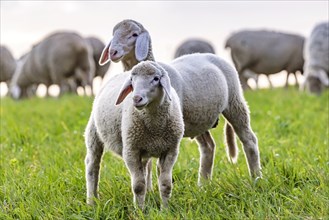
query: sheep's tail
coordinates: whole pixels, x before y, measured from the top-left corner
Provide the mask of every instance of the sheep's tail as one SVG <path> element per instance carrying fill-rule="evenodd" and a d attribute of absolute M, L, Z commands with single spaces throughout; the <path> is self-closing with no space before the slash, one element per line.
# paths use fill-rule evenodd
<path fill-rule="evenodd" d="M 236 143 L 234 132 L 234 130 L 232 126 L 227 122 L 226 121 L 225 127 L 226 145 L 228 159 L 233 163 L 235 163 L 237 162 L 238 150 Z"/>

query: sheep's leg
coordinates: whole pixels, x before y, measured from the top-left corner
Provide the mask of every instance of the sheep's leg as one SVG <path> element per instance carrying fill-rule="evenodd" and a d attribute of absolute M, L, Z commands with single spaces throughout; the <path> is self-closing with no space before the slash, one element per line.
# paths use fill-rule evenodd
<path fill-rule="evenodd" d="M 178 153 L 176 149 L 171 151 L 170 151 L 166 154 L 161 156 L 158 160 L 157 164 L 158 176 L 158 184 L 162 201 L 163 207 L 166 208 L 168 207 L 168 200 L 169 200 L 171 196 L 172 186 L 172 173 L 173 167 L 176 161 Z"/>
<path fill-rule="evenodd" d="M 152 160 L 151 158 L 143 161 L 144 173 L 146 179 L 146 183 L 147 191 L 152 191 Z"/>
<path fill-rule="evenodd" d="M 96 132 L 96 129 L 93 122 L 92 121 L 88 123 L 88 124 L 85 135 L 86 139 L 87 152 L 85 160 L 85 167 L 87 194 L 87 204 L 91 205 L 95 204 L 93 198 L 98 198 L 98 193 L 97 195 L 99 178 L 101 160 L 103 153 L 103 145 L 98 136 Z"/>
<path fill-rule="evenodd" d="M 248 108 L 242 99 L 231 100 L 231 105 L 227 111 L 226 109 L 223 113 L 224 116 L 234 128 L 234 130 L 242 143 L 248 164 L 250 174 L 253 178 L 257 177 L 261 177 L 261 172 L 260 159 L 258 145 L 257 137 L 252 130 L 250 124 L 249 112 Z"/>
<path fill-rule="evenodd" d="M 213 164 L 215 151 L 215 144 L 211 135 L 209 131 L 208 131 L 203 134 L 196 137 L 197 142 L 198 142 L 200 154 L 200 164 L 199 171 L 198 184 L 201 185 L 202 183 L 202 178 L 205 179 L 211 179 L 212 175 Z"/>
<path fill-rule="evenodd" d="M 137 153 L 129 152 L 123 152 L 123 158 L 129 171 L 131 175 L 131 179 L 132 189 L 134 196 L 134 204 L 139 206 L 139 208 L 144 209 L 144 205 L 146 192 L 146 183 L 145 172 L 147 163 L 143 163 L 141 158 L 139 154 Z"/>

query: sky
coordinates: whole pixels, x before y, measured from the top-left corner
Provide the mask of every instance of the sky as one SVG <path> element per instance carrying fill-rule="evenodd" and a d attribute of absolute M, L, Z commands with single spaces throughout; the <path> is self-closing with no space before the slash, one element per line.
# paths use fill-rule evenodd
<path fill-rule="evenodd" d="M 174 53 L 179 44 L 188 38 L 197 37 L 209 41 L 215 48 L 217 55 L 232 63 L 228 50 L 224 49 L 226 39 L 234 32 L 247 29 L 264 29 L 297 34 L 307 37 L 315 25 L 320 22 L 329 20 L 329 1 L 205 1 L 6 1 L 0 0 L 1 12 L 1 22 L 0 43 L 7 46 L 12 52 L 15 58 L 19 58 L 23 54 L 29 51 L 32 46 L 50 33 L 59 30 L 73 30 L 84 36 L 96 36 L 105 43 L 111 38 L 113 26 L 124 19 L 133 19 L 141 23 L 149 32 L 152 38 L 153 50 L 156 60 L 166 62 L 173 59 Z M 120 63 L 111 64 L 109 73 L 123 71 Z"/>

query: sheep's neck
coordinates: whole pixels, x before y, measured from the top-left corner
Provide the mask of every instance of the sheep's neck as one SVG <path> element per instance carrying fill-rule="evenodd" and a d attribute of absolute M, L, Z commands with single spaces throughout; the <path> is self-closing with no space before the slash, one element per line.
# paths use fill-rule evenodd
<path fill-rule="evenodd" d="M 124 71 L 130 71 L 133 67 L 139 63 L 140 62 L 136 59 L 135 55 L 135 51 L 132 52 L 134 53 L 129 55 L 127 59 L 122 59 L 122 63 L 123 65 Z M 149 61 L 155 61 L 152 50 L 152 47 L 150 46 L 147 57 L 146 58 L 144 61 L 148 60 Z"/>

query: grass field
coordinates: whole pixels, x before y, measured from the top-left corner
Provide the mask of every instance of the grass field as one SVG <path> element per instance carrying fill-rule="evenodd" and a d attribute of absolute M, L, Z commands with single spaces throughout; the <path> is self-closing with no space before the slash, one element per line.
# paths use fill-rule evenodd
<path fill-rule="evenodd" d="M 154 173 L 153 180 L 154 192 L 147 194 L 145 211 L 135 210 L 133 205 L 129 174 L 122 160 L 109 153 L 105 154 L 102 165 L 100 185 L 100 199 L 95 207 L 88 207 L 85 202 L 85 189 L 84 166 L 85 148 L 83 134 L 92 106 L 92 98 L 72 96 L 65 96 L 59 99 L 51 98 L 44 99 L 36 98 L 16 102 L 8 98 L 1 99 L 1 128 L 0 203 L 0 219 L 329 219 L 329 92 L 324 93 L 321 97 L 310 96 L 291 88 L 287 90 L 283 89 L 263 90 L 246 92 L 245 96 L 250 107 L 252 126 L 258 137 L 263 171 L 263 179 L 254 182 L 249 179 L 245 158 L 241 146 L 238 163 L 233 165 L 228 162 L 223 142 L 223 118 L 218 127 L 212 130 L 217 145 L 213 179 L 200 189 L 197 185 L 198 166 L 199 155 L 196 143 L 186 139 L 182 141 L 178 160 L 173 170 L 174 187 L 168 210 L 160 211 L 160 200 Z"/>

